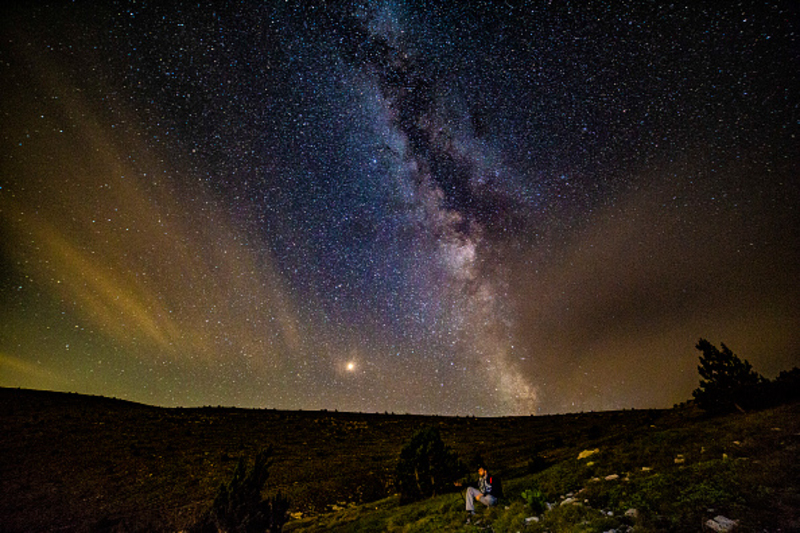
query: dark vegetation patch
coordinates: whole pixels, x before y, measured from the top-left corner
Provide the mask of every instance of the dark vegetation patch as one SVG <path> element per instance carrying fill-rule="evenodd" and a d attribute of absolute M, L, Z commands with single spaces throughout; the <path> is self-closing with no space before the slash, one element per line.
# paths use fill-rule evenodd
<path fill-rule="evenodd" d="M 510 511 L 492 508 L 486 518 L 496 522 L 498 531 L 523 524 L 527 499 L 552 501 L 571 491 L 583 490 L 600 505 L 624 512 L 623 506 L 639 506 L 655 529 L 674 527 L 667 514 L 676 510 L 667 503 L 677 486 L 687 486 L 679 492 L 690 521 L 712 500 L 730 511 L 744 511 L 771 524 L 796 512 L 799 473 L 797 463 L 798 404 L 759 413 L 710 418 L 690 406 L 669 410 L 636 410 L 529 417 L 485 418 L 319 412 L 289 412 L 224 408 L 165 409 L 117 400 L 72 394 L 0 388 L 0 523 L 5 531 L 178 531 L 198 521 L 210 509 L 221 484 L 228 483 L 241 459 L 251 464 L 260 451 L 272 446 L 273 456 L 264 498 L 280 493 L 289 499 L 293 518 L 286 530 L 423 530 L 442 526 L 436 521 L 462 519 L 463 505 L 458 492 L 404 507 L 395 500 L 394 472 L 401 449 L 422 426 L 436 427 L 446 445 L 465 461 L 478 453 L 505 479 Z M 617 485 L 591 485 L 591 479 L 615 473 L 630 479 Z M 600 448 L 592 463 L 575 460 L 580 450 Z M 676 454 L 682 455 L 686 464 L 675 465 Z M 746 479 L 732 487 L 728 479 Z"/>

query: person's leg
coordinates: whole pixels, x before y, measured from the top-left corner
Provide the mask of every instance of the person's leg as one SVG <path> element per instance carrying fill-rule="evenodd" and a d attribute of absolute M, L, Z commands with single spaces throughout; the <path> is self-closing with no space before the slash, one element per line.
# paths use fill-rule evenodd
<path fill-rule="evenodd" d="M 465 500 L 466 498 L 466 510 L 474 513 L 474 503 L 476 495 L 481 494 L 479 490 L 473 487 L 468 487 L 466 493 Z"/>
<path fill-rule="evenodd" d="M 488 494 L 483 496 L 482 496 L 479 501 L 488 507 L 493 506 L 497 503 L 497 499 L 493 496 Z"/>

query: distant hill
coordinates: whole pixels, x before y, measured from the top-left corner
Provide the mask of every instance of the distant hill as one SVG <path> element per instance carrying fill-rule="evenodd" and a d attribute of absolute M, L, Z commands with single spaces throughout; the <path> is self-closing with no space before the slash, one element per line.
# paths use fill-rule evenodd
<path fill-rule="evenodd" d="M 364 519 L 365 503 L 385 500 L 393 494 L 392 473 L 400 449 L 416 430 L 425 425 L 438 427 L 445 442 L 466 461 L 479 452 L 494 471 L 502 473 L 512 496 L 547 472 L 543 467 L 571 464 L 583 449 L 631 445 L 653 437 L 654 432 L 707 435 L 697 429 L 718 428 L 721 420 L 748 421 L 746 414 L 708 420 L 691 408 L 671 410 L 636 410 L 544 416 L 487 418 L 214 408 L 160 408 L 119 400 L 75 394 L 0 388 L 0 522 L 2 531 L 177 531 L 194 522 L 209 506 L 220 484 L 228 480 L 239 458 L 252 460 L 260 450 L 272 444 L 276 456 L 266 488 L 271 492 L 280 491 L 291 499 L 291 513 L 300 518 L 289 523 L 286 529 L 321 528 L 335 508 L 360 508 L 357 520 Z M 779 431 L 763 428 L 769 437 L 781 436 L 784 448 L 796 452 L 798 427 L 797 404 L 768 411 L 783 426 Z M 797 471 L 797 460 L 781 470 Z M 461 498 L 454 492 L 451 499 L 457 509 Z"/>

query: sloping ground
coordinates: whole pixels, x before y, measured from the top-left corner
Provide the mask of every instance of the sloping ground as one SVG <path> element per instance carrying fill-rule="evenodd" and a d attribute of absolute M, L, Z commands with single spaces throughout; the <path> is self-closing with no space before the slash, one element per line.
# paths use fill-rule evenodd
<path fill-rule="evenodd" d="M 466 461 L 479 452 L 497 472 L 502 472 L 510 489 L 521 493 L 524 483 L 531 483 L 529 467 L 541 468 L 543 460 L 556 465 L 539 476 L 570 463 L 581 449 L 600 446 L 608 457 L 618 444 L 642 442 L 660 432 L 677 431 L 687 443 L 706 426 L 713 436 L 725 419 L 705 422 L 690 411 L 630 411 L 552 416 L 485 419 L 323 412 L 289 412 L 218 408 L 166 409 L 110 399 L 69 394 L 0 388 L 0 523 L 3 531 L 177 531 L 193 522 L 209 506 L 221 482 L 228 481 L 239 458 L 252 461 L 258 451 L 272 444 L 276 454 L 265 495 L 281 491 L 290 498 L 292 513 L 303 513 L 303 520 L 295 521 L 289 527 L 325 524 L 333 505 L 344 506 L 379 500 L 394 492 L 391 482 L 395 459 L 404 443 L 423 425 L 438 426 L 445 441 Z M 787 422 L 781 435 L 799 432 L 794 409 L 794 426 Z M 796 472 L 796 462 L 783 469 L 788 472 Z M 389 514 L 406 513 L 397 509 Z"/>
<path fill-rule="evenodd" d="M 506 499 L 497 507 L 480 511 L 467 525 L 463 501 L 457 493 L 402 507 L 395 498 L 288 524 L 286 530 L 351 532 L 380 531 L 523 531 L 532 533 L 549 532 L 680 532 L 713 531 L 706 524 L 715 517 L 736 523 L 735 531 L 781 532 L 800 531 L 800 463 L 797 458 L 800 441 L 800 403 L 767 410 L 710 419 L 690 415 L 687 411 L 672 411 L 649 426 L 587 442 L 588 446 L 540 472 L 506 481 Z M 541 495 L 542 510 L 533 511 L 531 493 Z"/>

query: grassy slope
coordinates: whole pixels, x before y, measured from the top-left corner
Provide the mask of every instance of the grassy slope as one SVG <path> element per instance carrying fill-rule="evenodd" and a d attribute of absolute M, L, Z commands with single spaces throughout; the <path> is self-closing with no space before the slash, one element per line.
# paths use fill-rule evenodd
<path fill-rule="evenodd" d="M 322 517 L 291 523 L 287 531 L 482 531 L 488 529 L 500 531 L 556 532 L 626 530 L 633 527 L 637 531 L 701 531 L 706 520 L 721 515 L 739 520 L 739 531 L 800 531 L 800 468 L 797 456 L 800 432 L 800 405 L 796 404 L 746 415 L 739 414 L 708 420 L 684 410 L 665 413 L 654 424 L 584 442 L 589 449 L 599 449 L 598 453 L 579 461 L 575 447 L 571 456 L 539 473 L 517 477 L 506 482 L 507 497 L 501 506 L 479 513 L 479 525 L 466 525 L 462 500 L 456 495 L 447 495 L 413 505 L 400 506 L 394 498 Z M 535 515 L 520 496 L 523 490 L 538 488 L 555 507 L 539 515 L 540 522 L 526 524 L 525 518 Z M 633 507 L 639 511 L 638 518 L 625 517 L 625 512 Z M 570 494 L 579 504 L 558 505 Z M 606 480 L 612 474 L 620 478 Z"/>
<path fill-rule="evenodd" d="M 181 529 L 207 509 L 220 483 L 229 479 L 239 457 L 251 460 L 259 450 L 272 443 L 277 451 L 268 486 L 270 492 L 281 490 L 292 500 L 292 512 L 303 512 L 305 517 L 288 523 L 286 530 L 399 531 L 464 530 L 463 504 L 457 492 L 402 508 L 391 496 L 391 469 L 402 445 L 422 424 L 438 425 L 445 441 L 467 460 L 479 451 L 506 480 L 507 504 L 483 514 L 482 520 L 498 531 L 575 530 L 574 524 L 588 521 L 587 532 L 625 521 L 617 517 L 632 505 L 640 509 L 639 530 L 697 530 L 708 509 L 772 529 L 798 523 L 798 463 L 796 459 L 800 421 L 798 404 L 758 413 L 705 420 L 690 411 L 632 411 L 536 417 L 484 419 L 318 412 L 287 412 L 215 408 L 195 409 L 165 409 L 96 397 L 0 388 L 0 523 L 5 531 Z M 582 507 L 564 506 L 543 515 L 544 523 L 524 528 L 523 519 L 532 514 L 519 496 L 525 488 L 539 487 L 554 504 L 563 495 L 585 489 L 578 498 L 590 501 Z M 544 456 L 553 466 L 535 475 L 528 470 L 532 457 Z M 578 452 L 589 447 L 602 450 L 589 460 L 577 461 Z M 615 482 L 590 481 L 614 473 L 623 478 Z M 599 518 L 599 509 L 615 512 L 614 517 Z M 685 456 L 682 465 L 673 462 L 678 454 Z M 347 509 L 330 513 L 333 504 Z"/>

